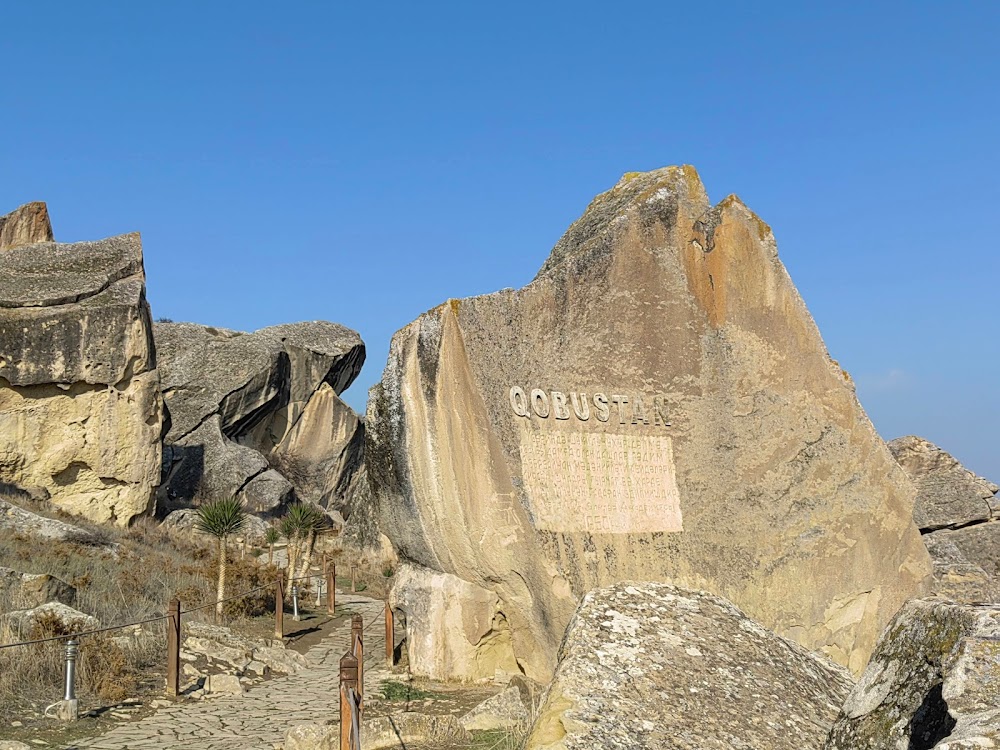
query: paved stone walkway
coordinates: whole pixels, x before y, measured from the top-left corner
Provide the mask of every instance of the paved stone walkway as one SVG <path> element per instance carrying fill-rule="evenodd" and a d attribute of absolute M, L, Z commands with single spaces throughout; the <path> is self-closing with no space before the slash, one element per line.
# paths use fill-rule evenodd
<path fill-rule="evenodd" d="M 253 687 L 241 696 L 222 696 L 195 702 L 182 702 L 160 709 L 152 716 L 122 725 L 99 737 L 80 742 L 69 750 L 175 750 L 195 748 L 199 750 L 271 750 L 282 741 L 288 729 L 299 724 L 311 722 L 322 723 L 339 717 L 339 660 L 349 647 L 351 624 L 347 621 L 332 634 L 307 652 L 308 668 L 294 675 L 279 677 Z M 385 665 L 384 603 L 366 597 L 338 592 L 337 603 L 363 615 L 365 626 L 365 663 L 364 680 L 366 695 L 376 691 L 388 675 Z"/>

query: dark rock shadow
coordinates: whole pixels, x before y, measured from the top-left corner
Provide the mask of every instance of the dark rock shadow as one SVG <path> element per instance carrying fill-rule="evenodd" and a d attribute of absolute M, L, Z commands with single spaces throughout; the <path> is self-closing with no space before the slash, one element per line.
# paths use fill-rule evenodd
<path fill-rule="evenodd" d="M 941 740 L 950 735 L 957 722 L 949 713 L 947 704 L 942 695 L 942 683 L 938 683 L 926 695 L 923 701 L 912 717 L 907 727 L 909 738 L 908 750 L 930 750 Z"/>

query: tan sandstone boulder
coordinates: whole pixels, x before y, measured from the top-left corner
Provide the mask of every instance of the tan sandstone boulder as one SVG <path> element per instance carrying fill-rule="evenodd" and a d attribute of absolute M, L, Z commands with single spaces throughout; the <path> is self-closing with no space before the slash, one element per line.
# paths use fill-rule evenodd
<path fill-rule="evenodd" d="M 138 233 L 98 241 L 69 244 L 46 242 L 15 247 L 0 253 L 0 481 L 40 493 L 57 507 L 96 522 L 128 523 L 135 517 L 150 511 L 160 474 L 162 409 L 148 306 L 145 296 L 142 248 Z"/>
<path fill-rule="evenodd" d="M 880 631 L 903 601 L 924 591 L 931 564 L 912 521 L 913 488 L 862 411 L 849 376 L 830 358 L 814 323 L 779 259 L 771 230 L 733 195 L 712 207 L 694 169 L 675 167 L 629 175 L 596 199 L 556 246 L 528 287 L 444 303 L 395 334 L 382 381 L 370 392 L 365 460 L 381 523 L 403 559 L 462 580 L 498 598 L 497 612 L 510 626 L 513 655 L 527 675 L 545 682 L 555 666 L 556 648 L 583 593 L 619 580 L 662 580 L 723 595 L 769 628 L 860 672 Z"/>
<path fill-rule="evenodd" d="M 43 202 L 33 202 L 21 206 L 13 212 L 0 217 L 0 251 L 41 242 L 51 242 L 54 238 L 47 209 L 47 205 Z"/>
<path fill-rule="evenodd" d="M 587 594 L 573 619 L 560 650 L 560 661 L 524 750 L 587 750 L 594 748 L 681 750 L 801 750 L 820 747 L 853 683 L 846 670 L 765 629 L 720 597 L 657 583 L 623 583 Z"/>

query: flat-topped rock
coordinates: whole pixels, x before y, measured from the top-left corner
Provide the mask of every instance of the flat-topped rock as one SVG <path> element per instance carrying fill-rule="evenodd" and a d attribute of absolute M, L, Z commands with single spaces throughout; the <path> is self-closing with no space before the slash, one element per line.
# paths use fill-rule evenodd
<path fill-rule="evenodd" d="M 365 462 L 382 527 L 404 560 L 460 579 L 498 601 L 493 617 L 508 622 L 519 670 L 544 683 L 551 674 L 559 642 L 583 594 L 619 580 L 664 580 L 724 596 L 765 626 L 860 672 L 880 631 L 904 600 L 924 591 L 932 565 L 912 520 L 914 489 L 860 407 L 851 378 L 830 358 L 812 318 L 780 261 L 772 230 L 733 195 L 713 207 L 692 167 L 628 174 L 595 201 L 557 244 L 534 280 L 524 288 L 444 302 L 395 334 L 382 380 L 369 394 Z M 445 613 L 422 621 L 448 622 Z"/>
<path fill-rule="evenodd" d="M 0 217 L 0 251 L 22 246 L 54 240 L 46 204 L 42 202 L 33 202 L 21 206 L 13 212 Z"/>
<path fill-rule="evenodd" d="M 560 660 L 526 744 L 526 750 L 588 750 L 598 748 L 685 750 L 800 750 L 820 747 L 853 683 L 847 671 L 766 630 L 719 596 L 656 583 L 623 583 L 587 594 L 573 619 L 560 650 Z"/>
<path fill-rule="evenodd" d="M 145 294 L 141 241 L 137 233 L 99 241 L 64 244 L 47 242 L 15 247 L 0 254 L 0 458 L 0 481 L 40 491 L 57 507 L 97 522 L 126 523 L 151 510 L 161 465 L 162 404 L 152 339 L 150 313 Z"/>

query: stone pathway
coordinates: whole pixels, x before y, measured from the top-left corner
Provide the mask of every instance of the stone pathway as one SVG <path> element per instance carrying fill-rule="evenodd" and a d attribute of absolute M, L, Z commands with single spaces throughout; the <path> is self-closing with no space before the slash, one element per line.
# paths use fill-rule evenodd
<path fill-rule="evenodd" d="M 349 647 L 351 624 L 347 621 L 332 634 L 307 652 L 309 667 L 295 675 L 279 677 L 254 687 L 241 696 L 222 696 L 195 702 L 181 702 L 158 710 L 153 716 L 122 725 L 99 737 L 79 742 L 67 750 L 175 750 L 194 748 L 201 750 L 270 750 L 283 741 L 287 730 L 296 725 L 311 722 L 322 723 L 339 718 L 339 660 Z M 389 676 L 385 664 L 384 603 L 366 597 L 338 592 L 337 603 L 363 616 L 365 625 L 365 662 L 364 681 L 366 694 L 378 693 L 380 684 Z"/>

